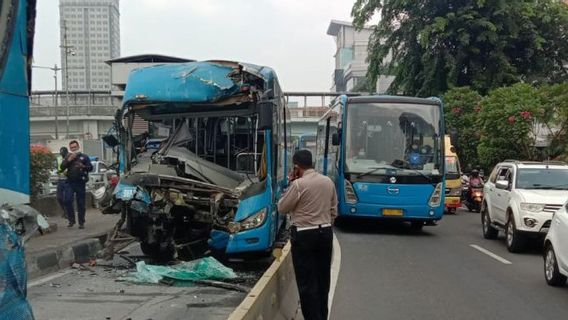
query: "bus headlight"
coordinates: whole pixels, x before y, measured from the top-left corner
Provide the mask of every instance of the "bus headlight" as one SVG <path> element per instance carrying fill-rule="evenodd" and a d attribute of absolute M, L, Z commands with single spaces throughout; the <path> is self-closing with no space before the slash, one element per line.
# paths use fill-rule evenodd
<path fill-rule="evenodd" d="M 234 222 L 230 223 L 228 227 L 230 232 L 233 233 L 256 228 L 262 225 L 266 219 L 267 213 L 267 208 L 263 208 L 251 216 L 240 222 Z"/>
<path fill-rule="evenodd" d="M 436 207 L 440 206 L 441 202 L 442 194 L 442 183 L 439 183 L 436 187 L 430 198 L 429 203 L 428 203 L 430 207 Z"/>
<path fill-rule="evenodd" d="M 346 203 L 351 204 L 356 204 L 358 201 L 358 199 L 353 188 L 352 184 L 348 180 L 344 180 L 345 201 Z"/>

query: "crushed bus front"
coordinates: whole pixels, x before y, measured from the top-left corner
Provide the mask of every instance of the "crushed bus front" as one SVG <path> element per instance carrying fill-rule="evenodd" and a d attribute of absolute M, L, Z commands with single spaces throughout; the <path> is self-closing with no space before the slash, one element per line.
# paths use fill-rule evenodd
<path fill-rule="evenodd" d="M 275 243 L 278 232 L 284 220 L 276 211 L 275 201 L 286 176 L 278 174 L 287 167 L 286 151 L 273 142 L 278 135 L 284 117 L 274 117 L 284 109 L 275 73 L 269 68 L 232 62 L 212 61 L 157 66 L 138 70 L 131 73 L 125 94 L 124 107 L 117 119 L 116 146 L 119 150 L 121 178 L 104 213 L 120 213 L 128 234 L 139 240 L 144 253 L 160 260 L 170 260 L 177 256 L 183 259 L 191 259 L 211 249 L 230 254 L 269 251 Z M 145 150 L 140 146 L 145 138 L 164 139 L 158 150 Z M 140 127 L 135 123 L 140 118 L 147 122 L 150 131 L 136 134 L 135 129 Z"/>

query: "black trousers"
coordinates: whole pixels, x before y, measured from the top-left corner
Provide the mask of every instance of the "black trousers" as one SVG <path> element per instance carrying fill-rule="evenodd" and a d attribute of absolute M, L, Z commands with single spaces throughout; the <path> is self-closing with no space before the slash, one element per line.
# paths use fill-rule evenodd
<path fill-rule="evenodd" d="M 332 228 L 328 227 L 299 231 L 292 227 L 291 234 L 292 255 L 294 268 L 300 299 L 302 312 L 305 320 L 327 320 L 328 314 L 328 296 L 330 287 L 331 265 L 333 238 Z"/>

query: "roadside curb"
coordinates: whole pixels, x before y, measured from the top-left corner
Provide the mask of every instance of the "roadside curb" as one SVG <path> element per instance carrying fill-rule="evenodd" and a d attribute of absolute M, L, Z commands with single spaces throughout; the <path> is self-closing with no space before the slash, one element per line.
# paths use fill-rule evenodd
<path fill-rule="evenodd" d="M 227 320 L 234 320 L 291 319 L 295 319 L 299 320 L 303 318 L 299 309 L 299 298 L 292 261 L 291 250 L 291 245 L 289 241 L 282 250 L 282 255 L 273 262 L 239 306 L 233 312 Z"/>
<path fill-rule="evenodd" d="M 104 241 L 106 237 L 106 233 L 102 235 L 97 235 L 91 238 L 80 240 L 75 243 L 61 246 L 57 248 L 50 249 L 43 251 L 30 254 L 26 254 L 26 260 L 28 276 L 29 279 L 35 278 L 46 274 L 70 267 L 74 263 L 83 263 L 87 262 L 96 255 L 96 253 L 102 249 Z"/>

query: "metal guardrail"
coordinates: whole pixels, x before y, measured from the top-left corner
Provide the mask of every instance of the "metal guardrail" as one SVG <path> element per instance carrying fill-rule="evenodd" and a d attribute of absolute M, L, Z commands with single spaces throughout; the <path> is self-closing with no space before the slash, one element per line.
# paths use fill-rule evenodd
<path fill-rule="evenodd" d="M 114 116 L 117 109 L 117 107 L 113 106 L 69 106 L 69 116 Z M 38 107 L 30 106 L 30 117 L 46 117 L 55 116 L 56 111 L 55 107 L 44 106 Z M 59 106 L 57 109 L 57 116 L 61 117 L 65 117 L 67 114 L 67 107 L 63 106 Z"/>

